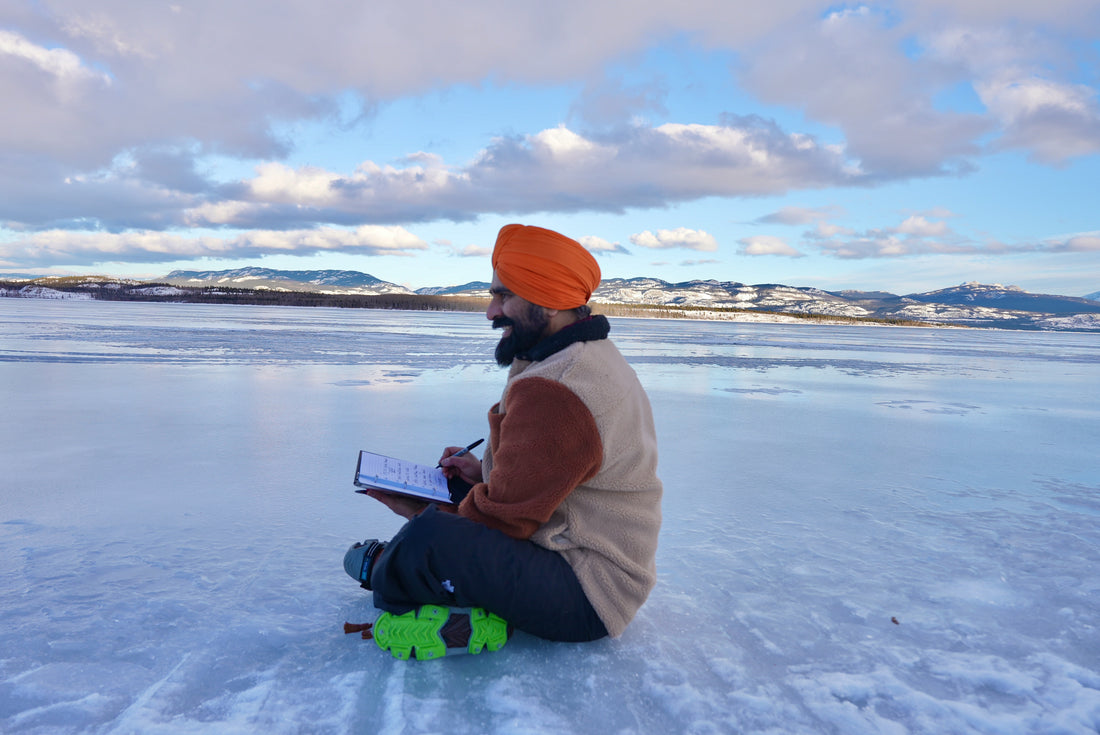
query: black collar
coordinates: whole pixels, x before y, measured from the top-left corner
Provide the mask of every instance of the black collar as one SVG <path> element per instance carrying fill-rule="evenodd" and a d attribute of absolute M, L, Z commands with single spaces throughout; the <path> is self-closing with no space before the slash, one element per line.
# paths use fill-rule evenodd
<path fill-rule="evenodd" d="M 518 354 L 517 358 L 534 362 L 543 360 L 565 348 L 575 343 L 606 339 L 609 335 L 610 327 L 608 320 L 602 315 L 593 315 L 582 320 L 573 323 L 544 339 L 522 354 Z"/>

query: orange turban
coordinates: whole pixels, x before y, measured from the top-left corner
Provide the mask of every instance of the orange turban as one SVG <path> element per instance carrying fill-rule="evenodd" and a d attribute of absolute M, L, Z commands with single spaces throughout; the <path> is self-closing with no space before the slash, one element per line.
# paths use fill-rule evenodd
<path fill-rule="evenodd" d="M 600 283 L 601 273 L 595 258 L 578 242 L 556 232 L 539 227 L 516 224 L 508 224 L 499 231 L 492 257 L 492 264 L 497 277 L 508 289 L 526 300 L 545 308 L 562 310 L 573 309 L 586 303 Z"/>

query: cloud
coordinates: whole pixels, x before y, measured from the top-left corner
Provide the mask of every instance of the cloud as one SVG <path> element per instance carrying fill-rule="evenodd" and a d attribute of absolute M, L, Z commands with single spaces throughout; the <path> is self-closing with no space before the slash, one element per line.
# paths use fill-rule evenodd
<path fill-rule="evenodd" d="M 753 256 L 766 255 L 774 255 L 790 257 L 804 257 L 804 254 L 789 245 L 780 238 L 766 235 L 752 236 L 740 240 L 741 247 L 739 253 L 743 255 Z"/>
<path fill-rule="evenodd" d="M 774 122 L 752 117 L 730 117 L 720 125 L 666 123 L 655 127 L 633 126 L 610 135 L 585 137 L 562 126 L 520 138 L 497 138 L 464 173 L 472 189 L 491 192 L 491 199 L 498 204 L 483 203 L 497 211 L 622 211 L 628 207 L 652 207 L 709 196 L 752 196 L 849 183 L 856 178 L 848 171 L 841 151 L 819 145 L 811 137 L 782 131 Z"/>
<path fill-rule="evenodd" d="M 1002 121 L 1003 131 L 996 147 L 1027 150 L 1033 158 L 1044 163 L 1063 164 L 1071 159 L 1100 152 L 1100 109 L 1093 89 L 1084 85 L 1061 83 L 1035 77 L 1010 79 L 998 79 L 976 85 L 980 96 L 992 113 Z"/>
<path fill-rule="evenodd" d="M 900 234 L 907 235 L 917 238 L 942 237 L 948 234 L 950 231 L 945 222 L 934 222 L 929 220 L 923 216 L 917 215 L 912 215 L 902 222 L 894 231 Z"/>
<path fill-rule="evenodd" d="M 919 21 L 924 23 L 933 22 L 942 23 L 944 18 L 985 25 L 1006 23 L 1021 24 L 1037 24 L 1065 31 L 1079 30 L 1086 33 L 1095 28 L 1100 20 L 1094 0 L 1049 0 L 1043 3 L 1034 3 L 1023 0 L 992 1 L 988 0 L 907 0 L 902 4 L 906 13 L 911 13 Z"/>
<path fill-rule="evenodd" d="M 117 20 L 107 12 L 78 9 L 72 14 L 60 13 L 60 26 L 66 35 L 74 39 L 85 39 L 91 42 L 96 52 L 108 58 L 135 57 L 148 61 L 156 61 L 159 55 L 140 35 L 133 32 L 133 28 L 125 17 L 120 15 Z M 180 12 L 177 8 L 173 13 L 178 17 Z"/>
<path fill-rule="evenodd" d="M 110 76 L 86 66 L 78 55 L 64 48 L 48 48 L 33 43 L 19 33 L 0 29 L 0 56 L 5 56 L 27 62 L 48 77 L 63 85 L 76 85 L 92 82 L 108 86 L 111 82 Z"/>
<path fill-rule="evenodd" d="M 519 138 L 498 138 L 465 166 L 454 168 L 437 155 L 417 154 L 385 166 L 366 160 L 349 173 L 271 161 L 256 164 L 253 177 L 218 183 L 201 170 L 196 148 L 153 146 L 137 148 L 92 172 L 66 176 L 59 167 L 43 165 L 40 157 L 21 155 L 7 159 L 14 175 L 0 179 L 0 222 L 17 231 L 70 229 L 84 232 L 170 231 L 182 228 L 311 231 L 324 227 L 336 229 L 370 225 L 401 225 L 445 219 L 468 222 L 488 213 L 511 214 L 590 211 L 621 212 L 628 207 L 654 207 L 716 195 L 739 196 L 781 192 L 791 187 L 822 186 L 849 179 L 841 155 L 803 136 L 782 132 L 775 124 L 755 118 L 737 118 L 718 126 L 673 124 L 620 130 L 611 136 L 585 136 L 560 126 Z M 75 249 L 50 249 L 55 258 L 87 259 Z M 21 248 L 30 265 L 46 262 L 39 255 Z M 124 251 L 140 261 L 145 250 L 138 247 Z M 701 248 L 709 243 L 686 241 L 683 247 Z M 199 258 L 204 251 L 183 248 Z"/>
<path fill-rule="evenodd" d="M 639 85 L 629 85 L 622 80 L 604 76 L 586 83 L 578 98 L 570 107 L 570 117 L 578 119 L 588 126 L 599 128 L 626 124 L 649 113 L 662 114 L 667 112 L 664 101 L 668 93 L 666 84 L 658 80 Z"/>
<path fill-rule="evenodd" d="M 864 235 L 841 239 L 837 238 L 820 241 L 816 244 L 823 254 L 842 259 L 888 258 L 894 258 L 930 252 L 943 252 L 931 244 L 905 240 L 885 231 L 873 231 Z"/>
<path fill-rule="evenodd" d="M 836 226 L 821 226 L 804 234 L 807 241 L 824 254 L 842 259 L 893 258 L 931 253 L 944 254 L 974 252 L 981 248 L 953 232 L 944 222 L 931 220 L 923 215 L 915 214 L 908 217 L 896 226 L 870 229 L 860 232 Z"/>
<path fill-rule="evenodd" d="M 895 257 L 928 252 L 948 253 L 965 249 L 959 244 L 963 239 L 953 232 L 943 219 L 954 216 L 949 210 L 941 208 L 911 214 L 896 226 L 860 232 L 828 220 L 844 214 L 841 208 L 828 206 L 815 208 L 807 208 L 790 206 L 754 220 L 754 224 L 799 225 L 813 225 L 802 234 L 804 240 L 825 254 L 845 258 Z M 781 238 L 768 235 L 758 235 L 741 239 L 739 252 L 744 255 L 780 255 L 799 258 L 805 254 Z"/>
<path fill-rule="evenodd" d="M 470 257 L 483 259 L 491 256 L 493 249 L 488 247 L 473 245 L 468 245 L 460 250 L 457 254 L 461 257 Z"/>
<path fill-rule="evenodd" d="M 56 230 L 41 232 L 10 242 L 0 242 L 0 263 L 6 267 L 47 265 L 58 263 L 89 265 L 117 261 L 150 263 L 199 258 L 247 258 L 278 254 L 310 255 L 322 252 L 335 252 L 371 255 L 406 255 L 429 248 L 425 242 L 400 227 L 361 226 L 351 230 L 328 228 L 311 230 L 269 231 L 256 230 L 225 238 L 213 236 L 189 237 L 166 232 L 84 233 Z"/>
<path fill-rule="evenodd" d="M 618 242 L 612 243 L 604 239 L 594 236 L 582 236 L 577 239 L 586 249 L 596 255 L 615 253 L 629 254 L 629 251 Z"/>
<path fill-rule="evenodd" d="M 747 11 L 703 0 L 645 4 L 624 12 L 619 2 L 571 0 L 555 9 L 485 0 L 446 4 L 417 0 L 361 8 L 342 3 L 307 6 L 295 0 L 227 3 L 216 0 L 145 4 L 138 10 L 122 0 L 51 0 L 48 10 L 29 11 L 8 2 L 0 11 L 0 94 L 20 104 L 6 109 L 5 125 L 0 127 L 0 150 L 33 144 L 34 149 L 66 165 L 103 166 L 127 146 L 173 141 L 191 141 L 207 151 L 236 156 L 282 156 L 290 144 L 275 132 L 278 122 L 326 121 L 352 98 L 365 110 L 394 101 L 459 86 L 485 84 L 546 86 L 593 79 L 581 95 L 576 109 L 583 119 L 604 123 L 632 112 L 661 110 L 660 82 L 632 84 L 606 76 L 605 64 L 643 52 L 655 42 L 723 25 L 736 37 L 778 25 L 789 10 L 774 8 Z M 57 80 L 110 82 L 110 93 L 59 99 L 55 86 L 40 83 L 43 73 Z M 42 73 L 26 74 L 27 63 Z M 596 43 L 591 28 L 601 29 Z"/>
<path fill-rule="evenodd" d="M 894 23 L 889 15 L 864 8 L 860 10 L 834 13 L 816 23 L 793 27 L 780 34 L 759 39 L 745 54 L 739 77 L 745 86 L 763 101 L 801 109 L 812 119 L 835 126 L 844 133 L 847 152 L 868 176 L 887 178 L 930 175 L 970 170 L 972 158 L 981 152 L 977 140 L 992 129 L 992 123 L 981 114 L 938 109 L 934 103 L 934 93 L 960 80 L 958 69 L 932 58 L 916 60 L 906 53 L 907 27 Z"/>
<path fill-rule="evenodd" d="M 979 251 L 982 247 L 953 232 L 942 218 L 953 216 L 949 211 L 941 209 L 911 214 L 895 226 L 868 229 L 861 232 L 840 224 L 826 220 L 825 216 L 841 210 L 828 207 L 809 209 L 791 207 L 757 219 L 756 223 L 789 225 L 801 223 L 813 226 L 801 233 L 802 248 L 795 247 L 787 239 L 769 235 L 755 235 L 741 239 L 739 253 L 747 256 L 774 255 L 790 257 L 803 257 L 806 249 L 813 249 L 826 256 L 844 259 L 891 258 L 930 253 L 946 254 Z M 985 245 L 986 252 L 992 251 L 993 246 Z"/>
<path fill-rule="evenodd" d="M 681 227 L 674 230 L 659 230 L 655 233 L 647 231 L 630 236 L 630 241 L 637 246 L 652 249 L 685 249 L 709 252 L 717 250 L 717 243 L 714 237 L 704 231 Z"/>
<path fill-rule="evenodd" d="M 785 133 L 769 122 L 754 118 L 737 118 L 724 125 L 662 125 L 654 128 L 634 127 L 609 137 L 586 137 L 561 125 L 521 138 L 498 138 L 465 167 L 453 167 L 431 153 L 411 156 L 399 165 L 380 165 L 368 160 L 346 175 L 312 166 L 292 167 L 275 161 L 258 165 L 255 176 L 221 188 L 224 200 L 203 200 L 165 220 L 190 226 L 272 227 L 311 224 L 405 223 L 444 219 L 471 220 L 485 213 L 520 214 L 539 212 L 622 211 L 627 207 L 648 207 L 718 195 L 745 196 L 780 193 L 788 189 L 843 184 L 852 179 L 839 152 L 821 147 L 808 137 Z"/>
<path fill-rule="evenodd" d="M 831 206 L 812 208 L 792 206 L 784 206 L 780 210 L 757 218 L 754 222 L 758 224 L 804 225 L 832 218 L 843 214 L 841 207 Z"/>
<path fill-rule="evenodd" d="M 812 231 L 812 236 L 819 239 L 825 239 L 834 238 L 841 235 L 852 235 L 854 231 L 849 228 L 832 223 L 822 221 L 816 223 Z"/>
<path fill-rule="evenodd" d="M 1093 232 L 1079 233 L 1048 240 L 1011 244 L 994 240 L 979 241 L 956 232 L 943 221 L 935 221 L 924 214 L 913 214 L 894 226 L 868 229 L 861 232 L 848 228 L 820 222 L 816 227 L 803 233 L 804 242 L 824 255 L 842 259 L 900 258 L 932 254 L 943 255 L 1017 255 L 1033 253 L 1057 253 L 1100 252 L 1100 233 Z M 941 216 L 955 216 L 949 212 L 942 212 Z M 755 238 L 747 238 L 743 244 Z"/>
<path fill-rule="evenodd" d="M 457 246 L 451 241 L 447 239 L 437 239 L 432 243 L 451 253 L 451 255 L 462 258 L 476 258 L 483 259 L 491 256 L 493 248 L 482 245 L 471 244 L 461 247 Z"/>
<path fill-rule="evenodd" d="M 948 208 L 940 206 L 936 206 L 920 211 L 915 211 L 914 214 L 924 217 L 929 217 L 937 219 L 948 219 L 958 216 L 955 212 Z"/>
<path fill-rule="evenodd" d="M 900 171 L 937 171 L 973 154 L 974 140 L 990 122 L 977 116 L 941 111 L 931 102 L 936 91 L 968 79 L 954 58 L 911 52 L 915 40 L 928 48 L 936 34 L 960 29 L 991 33 L 1004 27 L 1053 29 L 1063 50 L 1077 40 L 1084 64 L 1099 27 L 1094 0 L 989 3 L 984 0 L 901 1 L 887 13 L 860 8 L 822 16 L 822 3 L 808 0 L 753 5 L 697 0 L 632 4 L 627 13 L 617 0 L 570 0 L 556 10 L 487 0 L 445 4 L 417 0 L 349 11 L 347 4 L 304 5 L 294 0 L 268 0 L 257 13 L 255 4 L 198 0 L 184 4 L 145 4 L 139 12 L 122 0 L 52 0 L 47 11 L 0 10 L 1 47 L 57 78 L 110 81 L 111 91 L 77 105 L 58 105 L 54 92 L 0 61 L 0 91 L 19 102 L 0 131 L 0 149 L 17 144 L 40 126 L 53 131 L 37 141 L 39 148 L 64 162 L 105 164 L 125 146 L 187 139 L 206 150 L 239 155 L 275 155 L 288 144 L 272 131 L 273 121 L 324 120 L 352 96 L 367 110 L 394 100 L 491 80 L 500 85 L 573 85 L 584 82 L 572 111 L 583 122 L 598 126 L 664 110 L 668 82 L 656 77 L 636 81 L 607 71 L 610 63 L 636 69 L 638 57 L 656 45 L 687 41 L 706 51 L 737 51 L 739 78 L 766 100 L 807 112 L 813 119 L 840 127 L 867 170 L 896 175 Z"/>
<path fill-rule="evenodd" d="M 831 13 L 810 0 L 750 5 L 694 0 L 632 4 L 628 13 L 614 0 L 567 0 L 564 9 L 485 0 L 443 5 L 417 0 L 349 11 L 346 4 L 303 5 L 295 0 L 270 0 L 263 5 L 202 0 L 176 4 L 51 0 L 47 10 L 14 2 L 0 8 L 0 98 L 6 101 L 0 147 L 0 224 L 21 232 L 75 229 L 92 238 L 131 231 L 136 255 L 156 252 L 138 241 L 185 227 L 307 232 L 444 220 L 471 221 L 488 214 L 623 212 L 718 197 L 753 197 L 970 172 L 989 151 L 1015 149 L 1044 164 L 1062 165 L 1100 151 L 1100 108 L 1090 72 L 1100 20 L 1095 1 L 902 0 L 886 9 L 869 4 Z M 486 127 L 477 155 L 457 161 L 414 151 L 408 158 L 307 166 L 287 163 L 300 131 L 354 121 L 369 138 L 371 113 L 394 101 L 481 85 L 504 89 L 554 89 L 568 125 L 532 115 Z M 848 257 L 885 257 L 920 251 L 949 252 L 972 245 L 930 215 L 892 228 L 856 232 L 833 223 L 842 212 L 789 207 L 756 222 L 816 227 L 804 240 Z M 663 120 L 681 88 L 653 72 L 649 57 L 681 53 L 737 56 L 731 80 L 740 85 L 721 106 L 742 112 L 761 101 L 806 126 L 753 115 Z M 943 102 L 954 89 L 968 93 L 965 106 Z M 59 257 L 81 257 L 79 249 L 48 248 Z M 509 128 L 533 119 L 540 128 Z"/>
<path fill-rule="evenodd" d="M 1083 233 L 1071 236 L 1062 240 L 1057 240 L 1046 244 L 1043 249 L 1049 250 L 1055 252 L 1100 252 L 1100 232 L 1092 232 L 1090 233 Z"/>
<path fill-rule="evenodd" d="M 1017 149 L 1026 151 L 1033 159 L 1043 163 L 1061 165 L 1071 159 L 1100 152 L 1100 107 L 1093 87 L 1057 77 L 1071 73 L 1072 63 L 1054 40 L 1022 27 L 990 28 L 959 25 L 937 29 L 926 38 L 930 56 L 965 68 L 974 90 L 997 125 L 998 134 L 993 143 L 994 150 Z"/>

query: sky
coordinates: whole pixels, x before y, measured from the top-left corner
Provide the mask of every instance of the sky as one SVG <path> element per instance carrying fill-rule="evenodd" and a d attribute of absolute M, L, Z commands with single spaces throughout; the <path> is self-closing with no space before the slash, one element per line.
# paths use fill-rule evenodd
<path fill-rule="evenodd" d="M 549 227 L 575 238 L 596 254 L 605 278 L 652 277 L 674 282 L 697 279 L 915 293 L 976 281 L 1018 286 L 1032 292 L 1079 296 L 1100 290 L 1100 8 L 1096 0 L 912 0 L 843 4 L 804 0 L 753 3 L 728 0 L 395 1 L 185 0 L 0 0 L 0 275 L 100 274 L 151 279 L 177 269 L 218 270 L 242 267 L 355 270 L 413 288 L 490 280 L 489 254 L 499 227 L 514 222 Z"/>

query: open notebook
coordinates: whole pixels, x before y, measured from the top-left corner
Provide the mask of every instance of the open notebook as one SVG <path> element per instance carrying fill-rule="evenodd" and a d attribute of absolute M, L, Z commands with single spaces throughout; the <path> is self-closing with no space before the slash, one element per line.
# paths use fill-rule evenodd
<path fill-rule="evenodd" d="M 365 451 L 360 451 L 354 482 L 361 489 L 355 491 L 362 493 L 369 489 L 421 498 L 432 502 L 447 503 L 452 502 L 447 480 L 441 469 Z"/>

